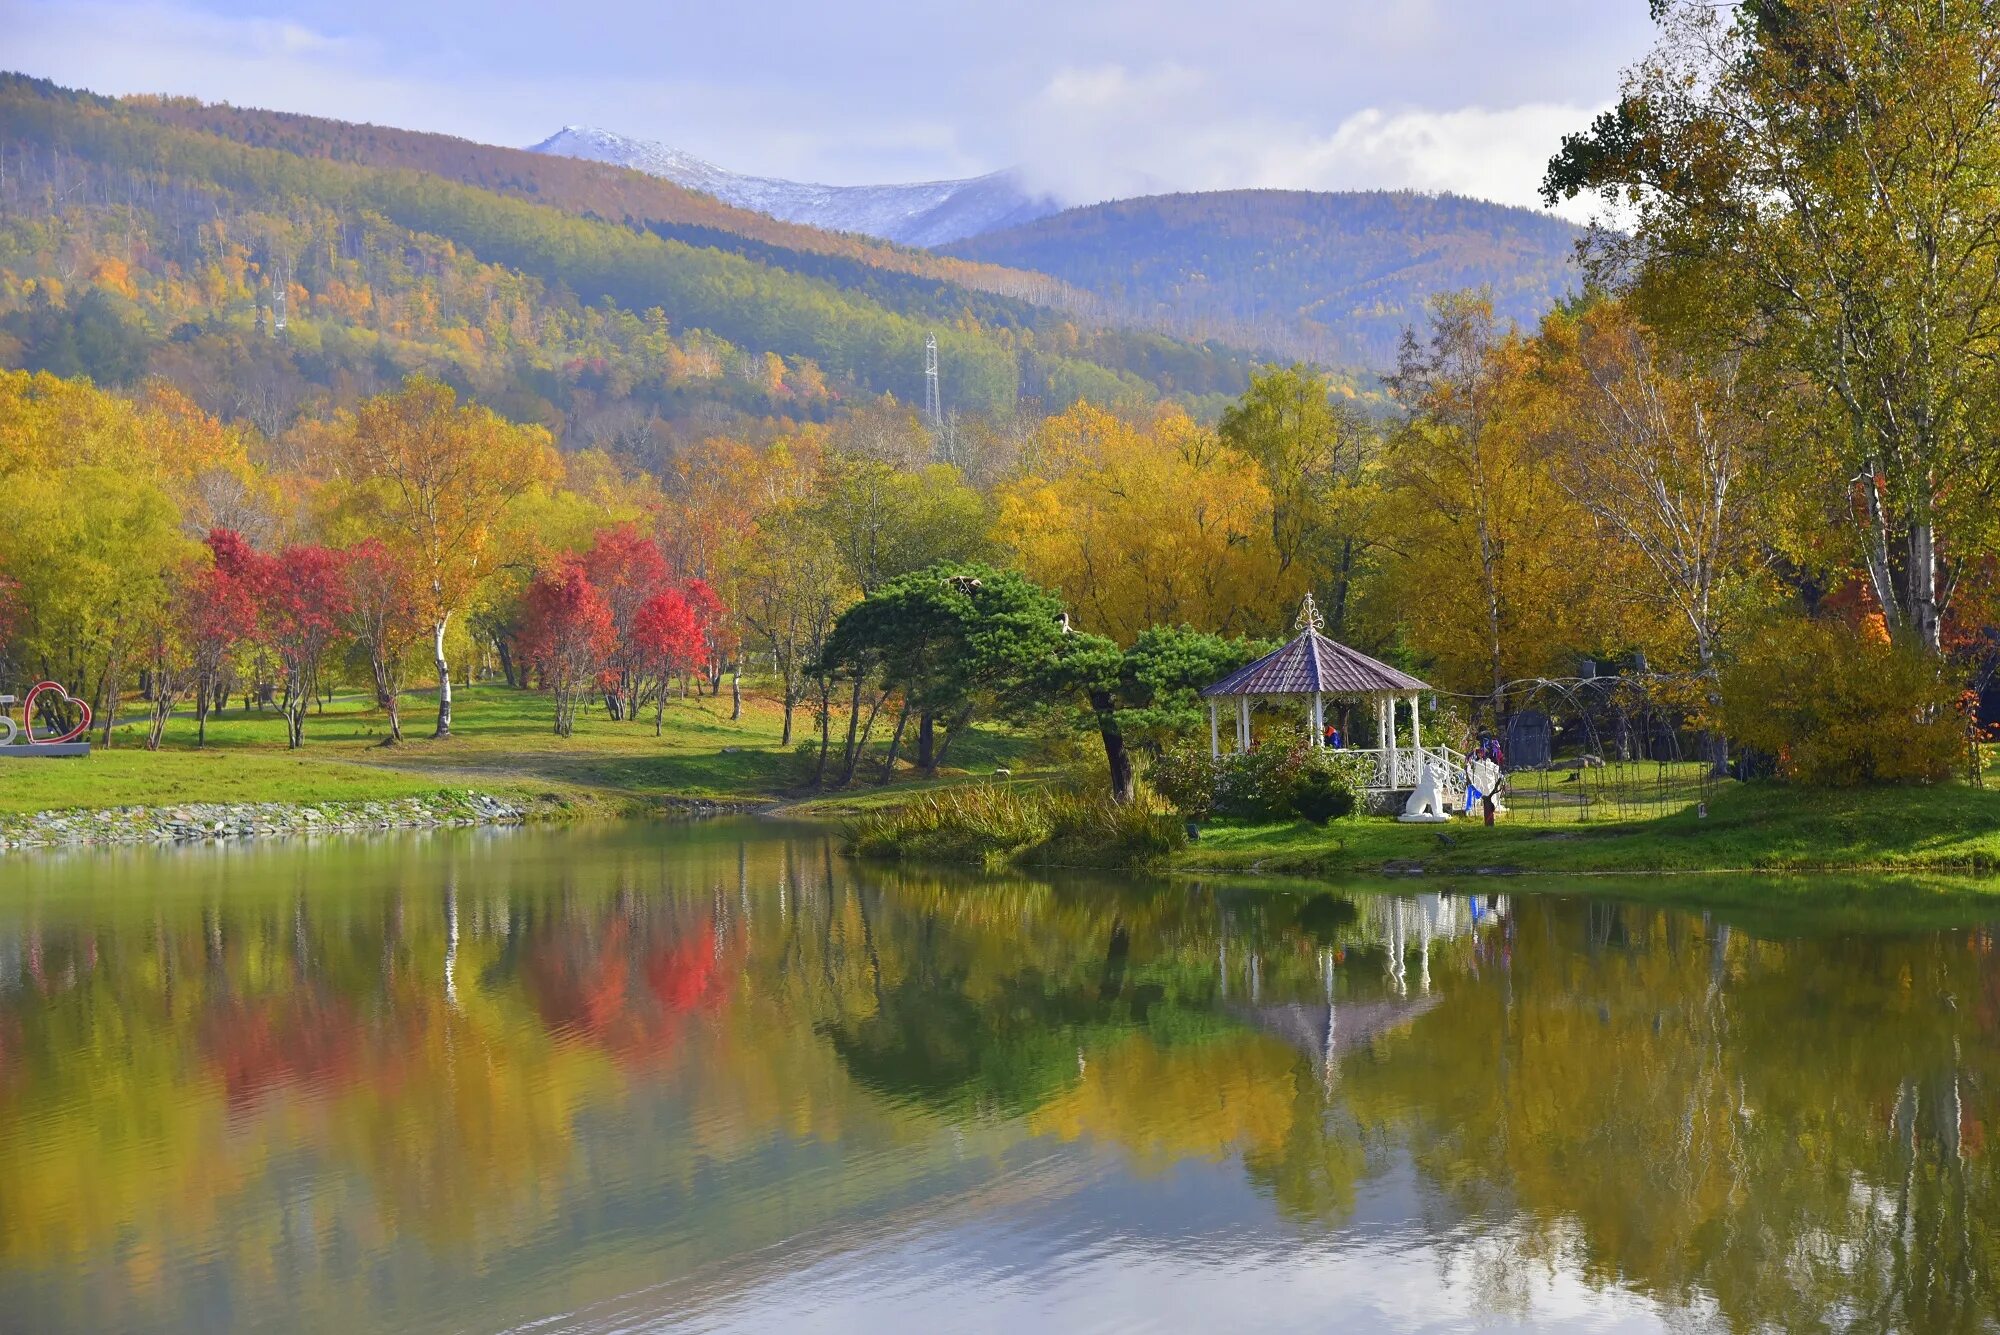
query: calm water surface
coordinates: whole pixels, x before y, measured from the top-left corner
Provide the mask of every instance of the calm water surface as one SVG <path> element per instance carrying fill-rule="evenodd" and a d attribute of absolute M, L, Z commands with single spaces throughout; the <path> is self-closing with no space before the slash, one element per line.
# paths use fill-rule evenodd
<path fill-rule="evenodd" d="M 1476 880 L 1419 894 L 961 877 L 854 867 L 816 830 L 727 824 L 478 833 L 0 860 L 0 1329 L 988 1331 L 1198 1329 L 1978 1329 L 2000 1311 L 2000 1189 L 1986 1135 L 2000 1109 L 2000 969 L 1978 921 L 1890 935 L 1842 922 L 1680 912 L 1585 898 L 1497 896 Z"/>

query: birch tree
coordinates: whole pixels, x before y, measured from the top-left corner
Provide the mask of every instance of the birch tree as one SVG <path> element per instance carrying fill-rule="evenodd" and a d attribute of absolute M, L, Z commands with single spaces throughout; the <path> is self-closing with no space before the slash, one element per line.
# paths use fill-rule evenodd
<path fill-rule="evenodd" d="M 1636 226 L 1597 237 L 1600 272 L 1634 282 L 1644 315 L 1686 338 L 1742 350 L 1764 393 L 1798 395 L 1833 444 L 1816 482 L 1830 511 L 1843 515 L 1891 634 L 1935 654 L 1959 575 L 1990 541 L 2000 462 L 1993 383 L 2000 351 L 2000 27 L 1991 4 L 1970 0 L 1799 0 L 1716 6 L 1704 0 L 1653 0 L 1662 35 L 1652 53 L 1626 76 L 1620 104 L 1567 142 L 1550 166 L 1543 190 L 1550 202 L 1595 192 L 1627 209 Z"/>
<path fill-rule="evenodd" d="M 509 423 L 482 407 L 458 404 L 454 390 L 439 381 L 417 375 L 396 392 L 372 399 L 361 407 L 348 443 L 354 482 L 366 487 L 379 534 L 406 556 L 415 575 L 419 610 L 433 646 L 438 685 L 437 738 L 451 734 L 451 683 L 445 643 L 450 620 L 467 603 L 493 558 L 492 532 L 508 504 L 537 483 L 555 479 L 558 465 L 546 430 Z"/>

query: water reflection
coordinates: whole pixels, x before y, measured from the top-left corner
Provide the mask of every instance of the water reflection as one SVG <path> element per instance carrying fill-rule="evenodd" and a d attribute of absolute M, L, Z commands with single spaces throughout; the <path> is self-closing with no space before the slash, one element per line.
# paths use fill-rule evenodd
<path fill-rule="evenodd" d="M 11 861 L 0 923 L 0 1311 L 19 1328 L 497 1328 L 958 1326 L 1227 1326 L 1253 1303 L 1262 1324 L 1480 1327 L 1514 1322 L 1975 1329 L 2000 1309 L 1996 1187 L 1984 1137 L 1995 1099 L 2000 986 L 1982 925 L 1899 935 L 1682 913 L 1599 900 L 1445 892 L 1402 895 L 887 873 L 843 863 L 821 831 L 701 827 L 437 837 Z"/>

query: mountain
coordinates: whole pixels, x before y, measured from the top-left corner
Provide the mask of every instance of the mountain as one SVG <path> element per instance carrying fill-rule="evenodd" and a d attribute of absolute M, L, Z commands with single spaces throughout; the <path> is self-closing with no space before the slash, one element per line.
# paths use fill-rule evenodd
<path fill-rule="evenodd" d="M 1450 195 L 1379 191 L 1339 193 L 1243 190 L 1151 196 L 1078 208 L 942 246 L 943 254 L 1048 274 L 1103 300 L 1107 314 L 1188 338 L 1220 340 L 1330 364 L 1382 369 L 1392 365 L 1404 329 L 1423 322 L 1425 301 L 1437 292 L 1488 287 L 1499 315 L 1529 325 L 1576 284 L 1574 249 L 1582 229 L 1546 214 Z"/>
<path fill-rule="evenodd" d="M 641 171 L 706 193 L 737 207 L 835 232 L 860 233 L 914 246 L 935 246 L 1045 217 L 1060 210 L 1056 200 L 1027 191 L 1014 171 L 1002 171 L 976 178 L 893 185 L 835 186 L 736 174 L 672 147 L 592 127 L 568 126 L 530 149 L 534 152 L 611 164 Z"/>
<path fill-rule="evenodd" d="M 1074 306 L 1040 304 L 1024 294 L 1068 292 L 1052 279 L 774 220 L 634 171 L 388 128 L 159 99 L 111 99 L 12 74 L 0 77 L 0 363 L 131 387 L 163 377 L 222 418 L 249 422 L 267 439 L 423 369 L 519 420 L 545 421 L 566 442 L 604 442 L 654 463 L 704 435 L 766 432 L 782 421 L 822 420 L 878 395 L 921 398 L 926 337 L 938 338 L 947 406 L 975 416 L 1087 400 L 1138 409 L 1169 395 L 1207 413 L 1248 382 L 1246 354 L 1081 319 Z"/>

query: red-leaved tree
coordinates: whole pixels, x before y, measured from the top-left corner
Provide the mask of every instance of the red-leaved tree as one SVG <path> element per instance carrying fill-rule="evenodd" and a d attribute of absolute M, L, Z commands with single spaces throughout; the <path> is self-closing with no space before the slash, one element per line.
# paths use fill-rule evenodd
<path fill-rule="evenodd" d="M 722 666 L 734 649 L 727 606 L 706 580 L 697 577 L 689 580 L 684 587 L 683 594 L 695 620 L 701 639 L 701 651 L 696 660 L 696 668 L 708 681 L 712 692 L 719 693 Z M 740 696 L 737 710 L 740 715 Z"/>
<path fill-rule="evenodd" d="M 642 674 L 654 682 L 655 723 L 656 737 L 662 732 L 664 708 L 668 693 L 667 684 L 672 678 L 694 670 L 706 648 L 701 628 L 689 600 L 677 591 L 669 589 L 650 598 L 639 610 L 633 627 L 633 640 Z"/>
<path fill-rule="evenodd" d="M 258 556 L 246 541 L 233 530 L 217 528 L 206 539 L 213 560 L 192 570 L 178 592 L 180 625 L 195 698 L 198 747 L 205 746 L 206 722 L 213 709 L 225 699 L 228 672 L 236 646 L 256 632 L 258 616 L 255 582 L 258 571 Z"/>
<path fill-rule="evenodd" d="M 341 633 L 350 608 L 345 553 L 321 546 L 307 545 L 286 548 L 275 556 L 257 561 L 258 636 L 277 660 L 280 710 L 287 722 L 288 747 L 302 746 L 304 716 L 317 691 L 320 670 L 326 654 Z"/>
<path fill-rule="evenodd" d="M 581 566 L 609 612 L 616 640 L 606 662 L 606 701 L 612 719 L 634 719 L 650 686 L 646 653 L 635 634 L 641 608 L 670 587 L 667 565 L 657 544 L 629 523 L 598 530 Z"/>
<path fill-rule="evenodd" d="M 618 641 L 609 606 L 590 581 L 581 563 L 570 557 L 553 570 L 537 577 L 524 596 L 521 644 L 524 657 L 553 695 L 555 706 L 554 732 L 559 736 L 571 736 L 579 696 L 600 680 Z"/>
<path fill-rule="evenodd" d="M 401 743 L 400 694 L 403 687 L 405 665 L 426 628 L 420 613 L 420 587 L 407 561 L 377 538 L 369 537 L 346 551 L 346 580 L 349 602 L 345 625 L 360 646 L 368 653 L 376 702 L 385 715 L 388 729 L 382 745 Z"/>

